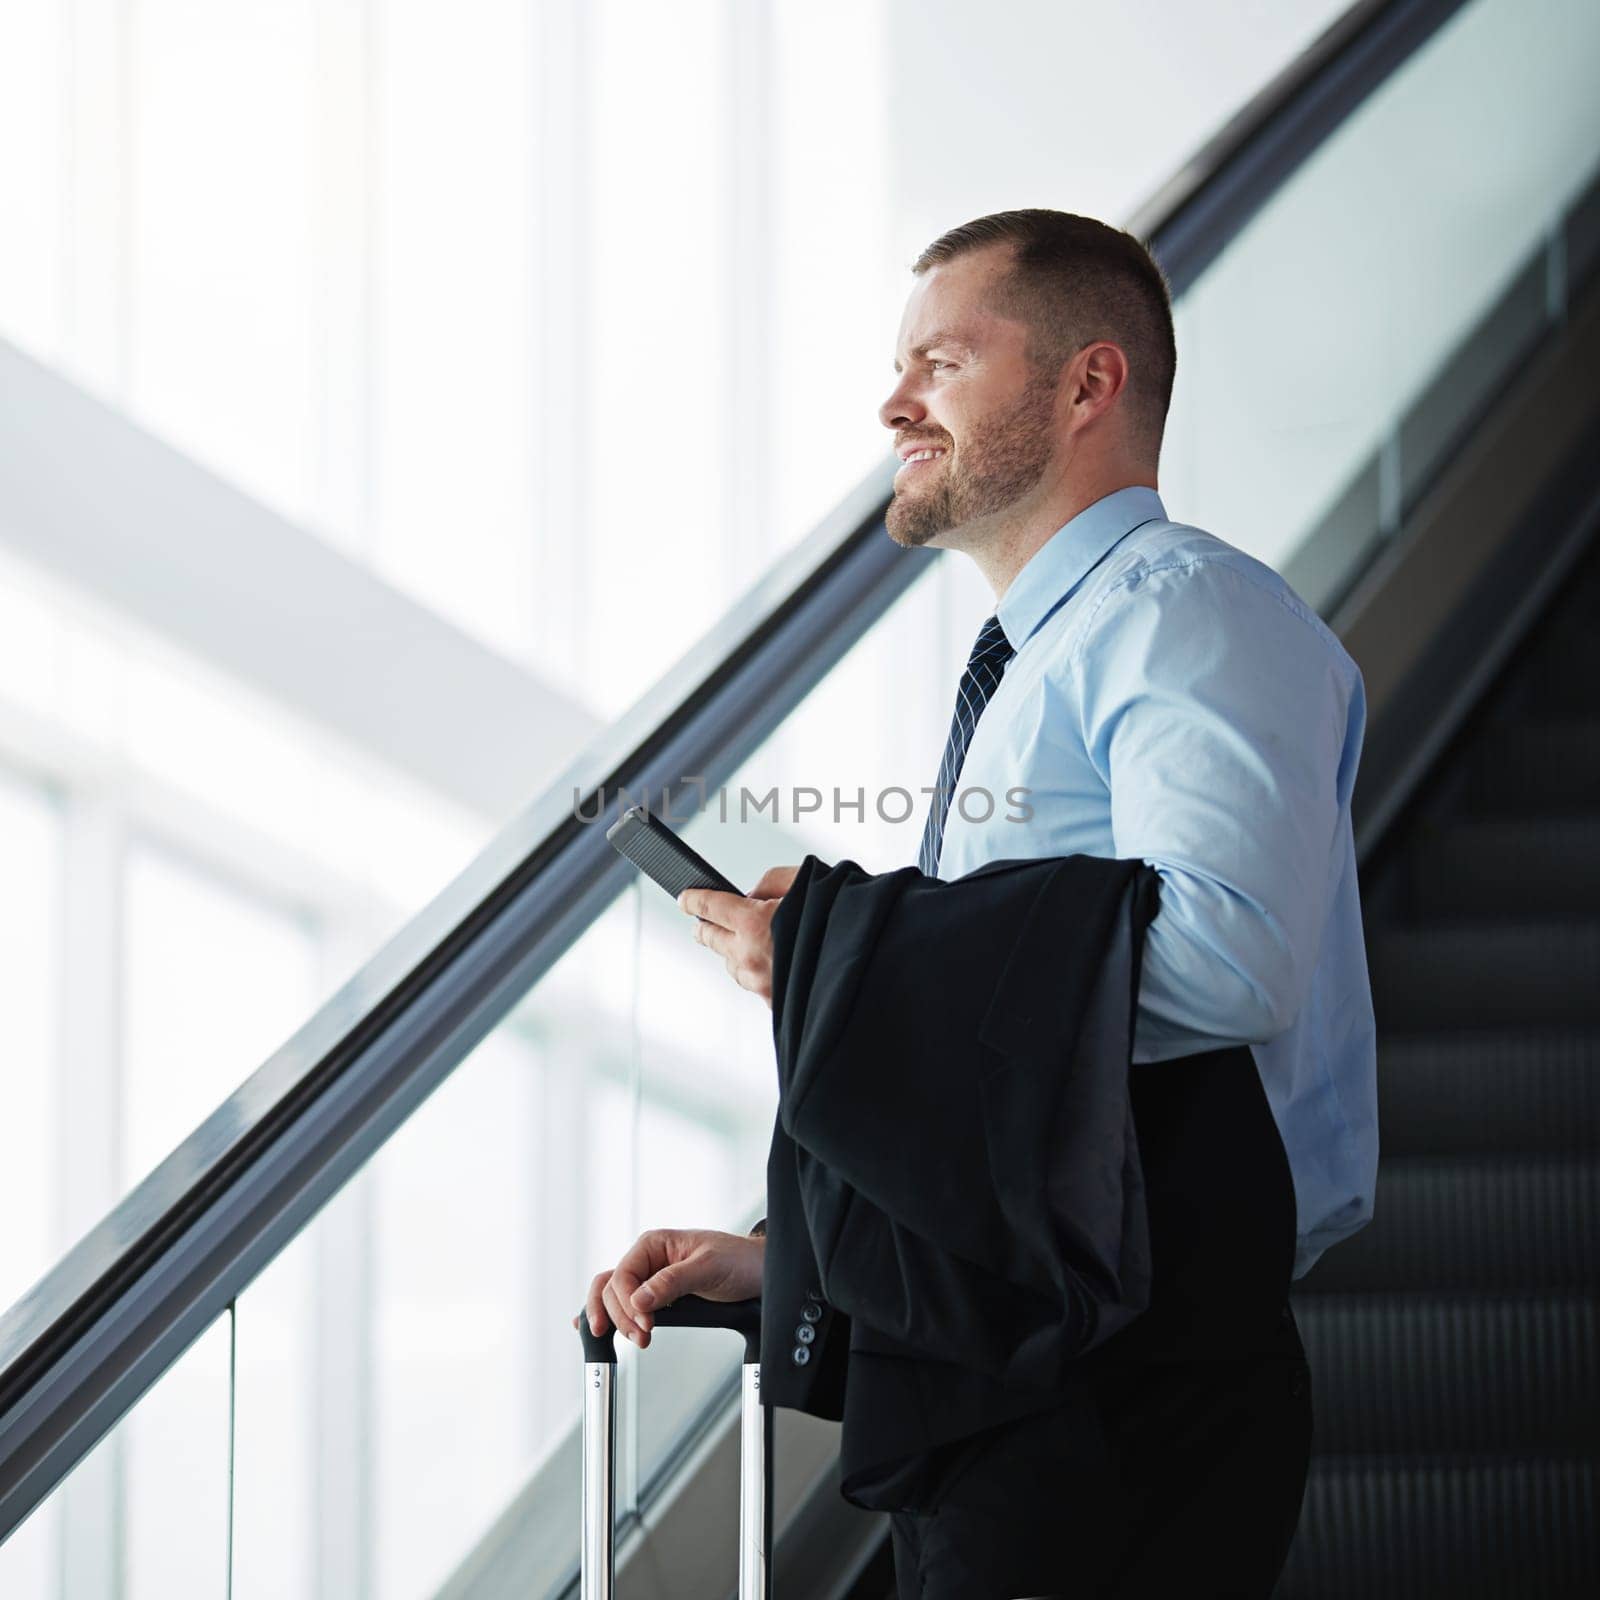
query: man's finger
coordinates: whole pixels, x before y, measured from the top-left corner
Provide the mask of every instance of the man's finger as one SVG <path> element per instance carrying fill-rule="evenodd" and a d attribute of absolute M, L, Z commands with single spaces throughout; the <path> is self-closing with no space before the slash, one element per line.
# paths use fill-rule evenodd
<path fill-rule="evenodd" d="M 744 896 L 717 890 L 701 888 L 692 888 L 682 891 L 679 897 L 679 906 L 687 913 L 723 928 L 732 929 L 738 926 L 740 918 L 747 914 L 749 908 Z"/>
<path fill-rule="evenodd" d="M 713 950 L 731 964 L 738 949 L 739 934 L 705 921 L 696 928 L 696 938 L 699 943 Z"/>
<path fill-rule="evenodd" d="M 608 1324 L 602 1298 L 602 1291 L 609 1276 L 608 1272 L 602 1271 L 593 1278 L 586 1298 L 585 1313 L 591 1323 L 591 1331 L 597 1336 L 604 1333 Z"/>
<path fill-rule="evenodd" d="M 767 975 L 756 969 L 748 967 L 740 967 L 732 970 L 731 974 L 739 987 L 764 999 L 770 1004 L 770 979 Z"/>
<path fill-rule="evenodd" d="M 639 1329 L 620 1299 L 613 1284 L 608 1282 L 603 1294 L 605 1308 L 618 1332 L 631 1339 L 642 1348 L 649 1336 Z"/>
<path fill-rule="evenodd" d="M 630 1269 L 622 1262 L 612 1273 L 611 1284 L 621 1303 L 630 1316 L 643 1331 L 647 1326 L 639 1316 L 632 1297 L 640 1282 L 638 1274 Z"/>
<path fill-rule="evenodd" d="M 673 1302 L 685 1291 L 679 1285 L 684 1273 L 680 1264 L 665 1266 L 635 1291 L 632 1298 L 641 1311 L 658 1309 Z"/>

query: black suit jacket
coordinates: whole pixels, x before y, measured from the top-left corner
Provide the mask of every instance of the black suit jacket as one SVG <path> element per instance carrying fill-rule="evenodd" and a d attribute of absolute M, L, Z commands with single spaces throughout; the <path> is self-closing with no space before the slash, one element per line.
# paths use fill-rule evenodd
<path fill-rule="evenodd" d="M 1144 931 L 1159 908 L 1159 876 L 1143 863 L 1082 856 L 996 862 L 948 884 L 909 868 L 873 876 L 848 859 L 830 868 L 809 855 L 774 917 L 773 1013 L 780 1101 L 769 1157 L 762 1358 L 764 1400 L 843 1421 L 843 1493 L 857 1504 L 888 1509 L 922 1504 L 939 1448 L 1000 1422 L 1059 1404 L 1072 1364 L 1127 1326 L 1150 1302 L 1151 1262 L 1144 1184 L 1129 1092 L 1129 1067 Z"/>

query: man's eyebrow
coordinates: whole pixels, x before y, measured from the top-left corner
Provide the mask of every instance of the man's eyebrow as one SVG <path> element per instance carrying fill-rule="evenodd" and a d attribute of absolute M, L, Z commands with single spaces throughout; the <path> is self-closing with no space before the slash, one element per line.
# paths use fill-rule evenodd
<path fill-rule="evenodd" d="M 952 332 L 942 330 L 933 334 L 924 342 L 912 348 L 910 354 L 913 359 L 922 359 L 935 347 L 955 347 L 970 353 L 972 348 L 970 344 Z M 892 365 L 897 374 L 902 370 L 900 361 L 897 357 Z"/>

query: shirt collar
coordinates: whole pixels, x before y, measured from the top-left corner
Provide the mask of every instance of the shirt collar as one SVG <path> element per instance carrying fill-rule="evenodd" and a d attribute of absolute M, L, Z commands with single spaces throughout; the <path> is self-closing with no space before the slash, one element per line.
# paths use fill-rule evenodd
<path fill-rule="evenodd" d="M 1017 651 L 1117 541 L 1138 526 L 1152 519 L 1165 519 L 1165 510 L 1156 490 L 1146 486 L 1129 486 L 1106 495 L 1075 515 L 1034 553 L 1012 582 L 995 610 L 1012 649 Z"/>

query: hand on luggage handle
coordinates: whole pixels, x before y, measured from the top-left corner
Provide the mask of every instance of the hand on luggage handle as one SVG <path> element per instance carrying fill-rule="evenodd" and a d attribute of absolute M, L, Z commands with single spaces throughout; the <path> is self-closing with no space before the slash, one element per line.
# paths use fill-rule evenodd
<path fill-rule="evenodd" d="M 757 1363 L 760 1358 L 761 1303 L 759 1297 L 722 1303 L 693 1295 L 688 1295 L 651 1313 L 655 1327 L 689 1327 L 723 1329 L 740 1334 L 745 1340 L 745 1363 Z M 615 1329 L 610 1327 L 600 1336 L 592 1332 L 586 1311 L 580 1310 L 577 1323 L 586 1362 L 615 1363 Z"/>

